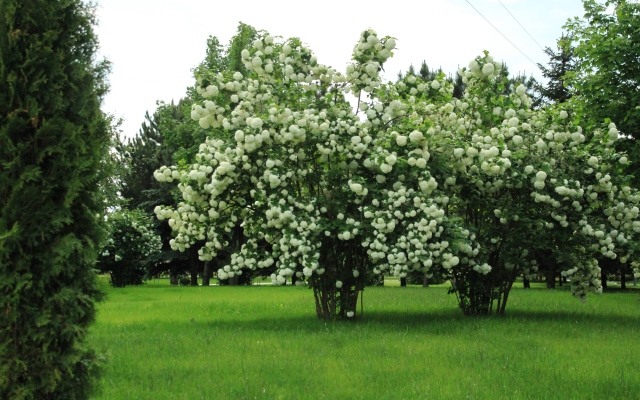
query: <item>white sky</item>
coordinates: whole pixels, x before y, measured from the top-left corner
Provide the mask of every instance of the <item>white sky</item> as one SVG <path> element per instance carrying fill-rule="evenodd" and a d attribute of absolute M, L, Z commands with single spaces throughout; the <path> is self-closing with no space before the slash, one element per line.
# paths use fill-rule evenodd
<path fill-rule="evenodd" d="M 343 72 L 362 29 L 373 28 L 381 36 L 389 35 L 398 39 L 395 54 L 384 66 L 386 79 L 394 79 L 400 70 L 405 71 L 411 63 L 418 69 L 423 59 L 432 68 L 442 67 L 444 71 L 452 73 L 486 49 L 497 59 L 506 62 L 512 74 L 519 71 L 541 78 L 535 65 L 508 42 L 464 0 L 425 0 L 417 1 L 341 0 L 305 1 L 283 0 L 259 1 L 181 0 L 101 0 L 98 10 L 99 25 L 96 29 L 101 45 L 101 54 L 112 62 L 113 70 L 110 76 L 111 89 L 102 109 L 124 119 L 122 130 L 127 137 L 135 135 L 144 119 L 145 111 L 154 112 L 157 100 L 178 101 L 185 93 L 186 87 L 193 84 L 191 69 L 204 59 L 208 35 L 216 36 L 225 45 L 235 33 L 239 20 L 276 36 L 301 38 L 314 52 L 321 63 L 332 66 Z M 554 48 L 566 19 L 583 15 L 582 1 L 578 0 L 500 0 L 540 45 Z M 549 59 L 497 0 L 468 0 L 494 25 L 533 61 L 545 64 Z"/>

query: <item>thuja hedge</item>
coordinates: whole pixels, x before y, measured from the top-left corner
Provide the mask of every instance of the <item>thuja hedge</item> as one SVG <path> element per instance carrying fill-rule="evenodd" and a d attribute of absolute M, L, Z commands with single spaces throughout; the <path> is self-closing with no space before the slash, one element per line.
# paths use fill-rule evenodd
<path fill-rule="evenodd" d="M 0 5 L 0 399 L 86 399 L 92 391 L 92 381 L 102 358 L 84 344 L 88 328 L 95 318 L 95 303 L 101 296 L 93 269 L 103 233 L 101 225 L 103 205 L 99 195 L 103 161 L 109 141 L 109 125 L 98 107 L 105 90 L 103 77 L 108 69 L 107 63 L 95 61 L 97 39 L 93 31 L 94 17 L 93 7 L 76 0 L 1 0 Z"/>

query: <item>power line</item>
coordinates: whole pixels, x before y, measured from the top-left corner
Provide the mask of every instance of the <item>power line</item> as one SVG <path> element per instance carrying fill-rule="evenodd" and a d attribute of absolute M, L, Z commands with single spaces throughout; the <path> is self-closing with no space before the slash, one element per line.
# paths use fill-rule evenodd
<path fill-rule="evenodd" d="M 537 64 L 521 50 L 499 30 L 477 9 L 468 1 L 470 0 L 465 0 L 474 10 L 492 26 L 498 33 L 502 36 L 515 48 L 533 64 L 537 66 Z"/>
<path fill-rule="evenodd" d="M 507 8 L 500 0 L 498 0 L 499 2 L 502 6 L 520 26 L 534 42 L 538 45 L 540 49 L 544 51 L 545 50 L 535 39 L 525 28 L 516 18 Z"/>

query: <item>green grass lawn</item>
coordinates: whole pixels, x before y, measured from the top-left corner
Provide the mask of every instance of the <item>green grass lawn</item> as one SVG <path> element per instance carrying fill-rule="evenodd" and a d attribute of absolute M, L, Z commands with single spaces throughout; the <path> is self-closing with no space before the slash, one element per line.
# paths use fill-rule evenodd
<path fill-rule="evenodd" d="M 432 398 L 530 399 L 640 399 L 640 291 L 613 292 L 591 297 L 585 305 L 565 290 L 513 289 L 505 317 L 475 318 L 462 317 L 453 295 L 446 295 L 447 287 L 368 287 L 364 294 L 364 317 L 355 322 L 324 322 L 315 317 L 312 291 L 303 287 L 169 287 L 164 280 L 142 286 L 107 290 L 109 298 L 99 306 L 98 322 L 91 329 L 90 341 L 108 354 L 108 361 L 102 380 L 102 399 L 424 399 Z"/>

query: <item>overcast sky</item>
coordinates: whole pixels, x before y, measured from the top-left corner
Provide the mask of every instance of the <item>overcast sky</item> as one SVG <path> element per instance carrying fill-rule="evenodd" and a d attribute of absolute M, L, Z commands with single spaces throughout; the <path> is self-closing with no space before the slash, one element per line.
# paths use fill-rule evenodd
<path fill-rule="evenodd" d="M 385 64 L 386 79 L 394 79 L 400 70 L 405 71 L 411 63 L 417 68 L 424 59 L 430 67 L 442 67 L 444 71 L 452 73 L 485 50 L 489 50 L 494 57 L 507 63 L 512 73 L 525 72 L 539 78 L 540 74 L 532 60 L 544 64 L 549 60 L 538 45 L 554 47 L 567 19 L 583 14 L 582 2 L 578 0 L 476 0 L 368 1 L 334 0 L 312 1 L 277 0 L 266 1 L 174 0 L 101 0 L 98 9 L 99 25 L 96 30 L 101 44 L 101 54 L 112 62 L 113 70 L 110 76 L 111 89 L 102 109 L 124 119 L 122 130 L 127 137 L 136 134 L 147 110 L 154 112 L 157 101 L 179 100 L 194 81 L 191 70 L 204 59 L 208 35 L 214 35 L 225 45 L 235 32 L 239 21 L 267 31 L 274 36 L 298 37 L 312 49 L 320 62 L 344 72 L 352 50 L 362 30 L 372 27 L 381 36 L 389 35 L 398 39 L 394 57 Z M 483 15 L 523 53 L 518 50 L 494 29 L 471 5 Z M 532 40 L 518 22 L 532 35 Z"/>

